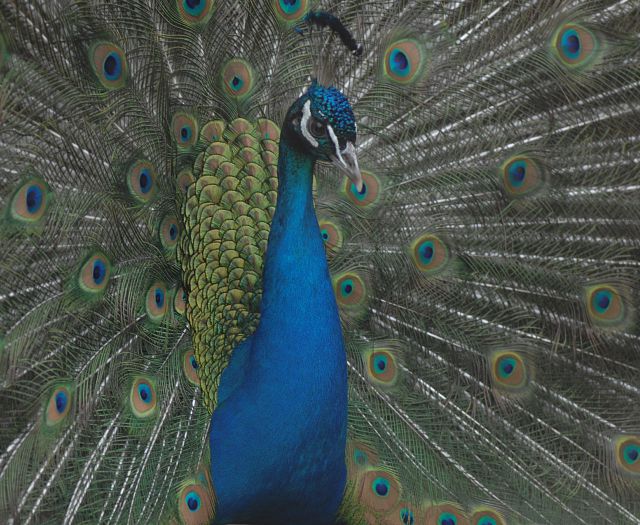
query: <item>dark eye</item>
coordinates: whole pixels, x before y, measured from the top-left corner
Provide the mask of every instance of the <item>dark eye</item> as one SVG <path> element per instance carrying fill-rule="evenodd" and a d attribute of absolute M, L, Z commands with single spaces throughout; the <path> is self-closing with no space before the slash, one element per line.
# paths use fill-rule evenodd
<path fill-rule="evenodd" d="M 308 124 L 308 128 L 311 135 L 317 138 L 323 137 L 326 131 L 326 127 L 324 123 L 312 117 L 311 117 Z"/>

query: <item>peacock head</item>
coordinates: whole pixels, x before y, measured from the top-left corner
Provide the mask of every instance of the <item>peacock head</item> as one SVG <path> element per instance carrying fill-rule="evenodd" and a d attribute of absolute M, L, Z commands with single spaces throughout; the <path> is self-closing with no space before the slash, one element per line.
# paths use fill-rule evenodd
<path fill-rule="evenodd" d="M 356 134 L 356 124 L 352 108 L 344 94 L 335 88 L 322 86 L 314 81 L 305 93 L 292 105 L 287 114 L 283 131 L 290 139 L 293 146 L 307 153 L 317 160 L 330 161 L 352 181 L 358 190 L 362 191 L 363 183 L 355 150 Z"/>

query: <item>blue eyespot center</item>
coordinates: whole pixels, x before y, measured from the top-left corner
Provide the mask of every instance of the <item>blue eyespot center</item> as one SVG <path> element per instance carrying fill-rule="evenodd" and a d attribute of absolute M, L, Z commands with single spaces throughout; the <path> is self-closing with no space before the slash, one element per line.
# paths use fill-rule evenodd
<path fill-rule="evenodd" d="M 497 525 L 495 519 L 492 518 L 492 517 L 484 516 L 486 517 L 482 517 L 478 523 L 478 525 Z"/>
<path fill-rule="evenodd" d="M 404 525 L 414 525 L 414 516 L 413 512 L 409 509 L 405 507 L 406 508 L 402 508 L 400 512 L 400 516 L 401 520 Z"/>
<path fill-rule="evenodd" d="M 379 355 L 378 357 L 377 355 L 374 362 L 376 370 L 380 372 L 384 372 L 388 366 L 388 362 L 387 357 L 383 355 Z"/>
<path fill-rule="evenodd" d="M 363 201 L 366 198 L 368 189 L 365 183 L 363 181 L 362 187 L 360 191 L 357 190 L 356 186 L 352 183 L 350 188 L 352 193 L 359 201 Z"/>
<path fill-rule="evenodd" d="M 390 63 L 391 71 L 395 74 L 399 76 L 407 76 L 410 72 L 410 64 L 408 56 L 402 51 L 398 49 L 394 49 L 391 53 L 390 59 Z"/>
<path fill-rule="evenodd" d="M 140 171 L 139 182 L 141 192 L 145 194 L 149 192 L 151 188 L 152 182 L 150 174 L 146 168 Z"/>
<path fill-rule="evenodd" d="M 425 260 L 429 260 L 430 261 L 433 257 L 434 251 L 433 244 L 431 243 L 426 243 L 422 251 L 422 254 Z"/>
<path fill-rule="evenodd" d="M 581 43 L 580 38 L 577 32 L 573 29 L 569 29 L 562 35 L 561 42 L 561 46 L 564 53 L 570 58 L 576 58 L 579 56 L 581 49 Z"/>
<path fill-rule="evenodd" d="M 357 465 L 363 465 L 367 463 L 367 454 L 362 451 L 358 449 L 356 449 L 354 453 L 354 459 Z"/>
<path fill-rule="evenodd" d="M 299 0 L 280 0 L 280 5 L 284 12 L 288 14 L 293 13 L 298 9 L 299 9 Z"/>
<path fill-rule="evenodd" d="M 579 52 L 580 48 L 580 41 L 577 35 L 570 35 L 567 39 L 567 48 L 569 52 L 570 53 L 574 54 Z"/>
<path fill-rule="evenodd" d="M 201 501 L 199 496 L 196 492 L 192 491 L 187 494 L 185 499 L 187 506 L 191 512 L 195 512 L 199 509 L 201 505 Z"/>
<path fill-rule="evenodd" d="M 169 236 L 172 241 L 175 240 L 176 240 L 178 232 L 177 226 L 174 224 L 173 223 L 170 227 L 169 232 Z"/>
<path fill-rule="evenodd" d="M 321 232 L 322 237 L 325 241 L 329 239 L 329 235 L 326 229 L 322 229 Z"/>
<path fill-rule="evenodd" d="M 242 79 L 238 76 L 236 75 L 232 78 L 231 83 L 231 85 L 233 89 L 237 90 L 241 89 L 244 83 Z"/>
<path fill-rule="evenodd" d="M 41 188 L 35 185 L 31 185 L 27 190 L 26 195 L 26 203 L 28 212 L 32 214 L 36 213 L 40 209 L 42 202 L 42 197 L 43 197 Z"/>
<path fill-rule="evenodd" d="M 145 403 L 151 403 L 152 399 L 152 393 L 151 389 L 149 385 L 145 383 L 141 383 L 138 387 L 138 391 L 140 399 Z"/>
<path fill-rule="evenodd" d="M 348 279 L 342 282 L 342 292 L 344 296 L 349 295 L 353 292 L 354 284 L 353 286 L 353 281 L 350 279 Z"/>
<path fill-rule="evenodd" d="M 381 497 L 387 497 L 390 491 L 390 484 L 385 478 L 379 477 L 374 480 L 372 487 L 375 494 Z"/>
<path fill-rule="evenodd" d="M 513 162 L 509 168 L 509 180 L 512 186 L 517 188 L 521 186 L 524 182 L 526 177 L 526 161 L 517 161 Z"/>
<path fill-rule="evenodd" d="M 598 290 L 594 295 L 593 301 L 595 309 L 600 313 L 605 313 L 608 309 L 611 303 L 612 299 L 612 293 L 608 290 Z"/>
<path fill-rule="evenodd" d="M 633 444 L 629 444 L 625 446 L 623 453 L 626 462 L 631 465 L 637 462 L 640 457 L 640 446 Z"/>
<path fill-rule="evenodd" d="M 457 525 L 457 520 L 456 516 L 452 514 L 447 512 L 440 515 L 438 523 L 440 524 L 438 525 Z"/>
<path fill-rule="evenodd" d="M 194 370 L 198 370 L 199 368 L 199 366 L 195 357 L 195 356 L 192 355 L 190 358 L 190 363 L 192 367 Z"/>
<path fill-rule="evenodd" d="M 180 131 L 181 139 L 183 142 L 187 142 L 191 137 L 191 131 L 190 127 L 186 126 L 183 126 Z"/>
<path fill-rule="evenodd" d="M 501 360 L 500 365 L 500 375 L 505 378 L 509 377 L 514 371 L 516 367 L 516 362 L 513 358 L 505 358 Z"/>
<path fill-rule="evenodd" d="M 93 280 L 96 285 L 100 285 L 104 281 L 106 274 L 106 267 L 104 262 L 98 259 L 94 261 L 92 273 Z"/>
<path fill-rule="evenodd" d="M 203 0 L 184 0 L 184 6 L 189 15 L 193 16 L 197 16 L 201 15 L 204 10 L 206 6 L 206 2 Z"/>
<path fill-rule="evenodd" d="M 420 260 L 422 264 L 428 265 L 432 262 L 435 252 L 435 247 L 433 241 L 425 241 L 422 245 L 419 250 Z"/>
<path fill-rule="evenodd" d="M 64 413 L 65 410 L 67 406 L 68 402 L 67 394 L 63 391 L 60 391 L 56 393 L 55 398 L 55 403 L 57 412 L 60 414 Z"/>
<path fill-rule="evenodd" d="M 112 81 L 116 80 L 120 77 L 122 69 L 122 65 L 120 57 L 117 53 L 112 51 L 112 52 L 108 54 L 104 61 L 103 66 L 103 70 L 106 78 Z"/>
<path fill-rule="evenodd" d="M 164 304 L 164 295 L 163 291 L 159 288 L 158 287 L 155 291 L 155 303 L 158 308 L 162 308 Z"/>

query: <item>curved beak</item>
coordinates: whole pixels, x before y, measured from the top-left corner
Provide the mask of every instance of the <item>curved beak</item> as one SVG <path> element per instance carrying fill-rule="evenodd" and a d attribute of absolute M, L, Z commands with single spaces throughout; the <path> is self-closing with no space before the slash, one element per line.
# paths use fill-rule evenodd
<path fill-rule="evenodd" d="M 358 192 L 361 192 L 363 187 L 363 182 L 361 173 L 359 167 L 354 144 L 350 142 L 347 142 L 346 147 L 342 150 L 336 149 L 337 156 L 331 156 L 332 163 L 352 181 Z"/>

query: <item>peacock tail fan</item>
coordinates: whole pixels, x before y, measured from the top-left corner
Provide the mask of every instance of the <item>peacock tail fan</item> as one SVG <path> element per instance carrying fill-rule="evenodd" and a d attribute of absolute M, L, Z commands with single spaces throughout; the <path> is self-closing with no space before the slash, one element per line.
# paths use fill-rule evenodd
<path fill-rule="evenodd" d="M 505 525 L 511 523 L 639 523 L 640 421 L 638 302 L 640 227 L 639 195 L 640 7 L 626 0 L 473 2 L 250 0 L 6 1 L 0 2 L 0 322 L 0 514 L 10 523 L 211 523 L 215 514 L 215 489 L 209 476 L 208 429 L 220 378 L 234 347 L 251 335 L 259 322 L 264 260 L 276 202 L 279 129 L 290 103 L 317 77 L 345 92 L 356 114 L 363 187 L 359 189 L 327 164 L 316 167 L 315 204 L 346 340 L 349 390 L 348 482 L 339 518 L 346 524 Z M 351 29 L 362 48 L 345 47 L 314 13 L 330 12 Z"/>

